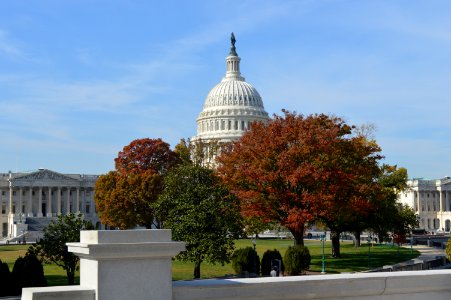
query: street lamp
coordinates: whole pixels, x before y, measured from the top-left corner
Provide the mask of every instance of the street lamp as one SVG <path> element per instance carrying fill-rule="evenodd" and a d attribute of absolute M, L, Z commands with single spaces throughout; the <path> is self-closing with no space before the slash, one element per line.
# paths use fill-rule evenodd
<path fill-rule="evenodd" d="M 372 268 L 371 267 L 371 253 L 370 251 L 371 247 L 371 243 L 372 239 L 371 236 L 368 235 L 367 239 L 368 243 L 368 269 Z"/>
<path fill-rule="evenodd" d="M 322 270 L 321 274 L 325 274 L 325 261 L 324 248 L 325 238 L 325 234 L 321 233 L 320 240 L 321 238 L 322 244 Z"/>
<path fill-rule="evenodd" d="M 257 275 L 257 269 L 256 271 L 257 265 L 257 261 L 256 263 L 257 258 L 256 247 L 256 234 L 252 239 L 253 248 L 254 252 L 253 267 L 254 274 Z"/>

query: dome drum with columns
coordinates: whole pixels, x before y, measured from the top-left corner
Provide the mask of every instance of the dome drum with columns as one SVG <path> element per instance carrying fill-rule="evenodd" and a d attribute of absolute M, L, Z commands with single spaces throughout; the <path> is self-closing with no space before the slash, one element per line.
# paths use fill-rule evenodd
<path fill-rule="evenodd" d="M 197 135 L 191 140 L 195 142 L 201 140 L 206 142 L 214 140 L 224 143 L 235 141 L 241 137 L 245 131 L 249 129 L 251 123 L 257 121 L 265 122 L 269 120 L 268 114 L 264 109 L 263 103 L 260 95 L 254 87 L 245 81 L 240 72 L 240 58 L 236 52 L 234 34 L 232 33 L 231 43 L 232 42 L 231 50 L 226 60 L 227 71 L 225 76 L 220 83 L 213 87 L 207 96 L 202 110 L 197 119 Z"/>

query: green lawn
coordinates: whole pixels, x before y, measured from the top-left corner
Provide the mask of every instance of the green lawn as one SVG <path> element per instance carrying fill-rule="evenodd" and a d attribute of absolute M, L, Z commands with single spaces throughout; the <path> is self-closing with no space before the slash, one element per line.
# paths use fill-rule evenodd
<path fill-rule="evenodd" d="M 359 272 L 368 270 L 368 247 L 364 242 L 360 248 L 356 248 L 349 242 L 341 242 L 341 258 L 335 259 L 331 257 L 331 241 L 325 242 L 325 267 L 326 273 Z M 411 252 L 410 248 L 399 248 L 395 246 L 376 245 L 371 247 L 370 252 L 370 266 L 373 268 L 394 264 L 414 258 L 419 256 L 419 252 L 415 250 Z M 265 251 L 276 249 L 280 251 L 283 256 L 288 247 L 293 245 L 293 240 L 284 240 L 267 239 L 263 240 L 257 240 L 256 249 L 261 260 Z M 305 244 L 309 249 L 311 256 L 311 262 L 310 271 L 315 272 L 321 272 L 322 266 L 322 245 L 320 241 L 316 240 L 305 240 Z M 215 265 L 204 263 L 201 266 L 201 278 L 220 277 L 234 273 L 231 264 L 222 266 L 219 264 Z M 173 263 L 173 280 L 185 280 L 193 278 L 194 264 L 175 261 Z M 236 241 L 236 248 L 240 248 L 249 246 L 253 247 L 250 239 L 243 239 Z"/>
<path fill-rule="evenodd" d="M 325 265 L 326 273 L 357 272 L 368 270 L 368 248 L 366 244 L 359 248 L 354 248 L 352 244 L 348 242 L 341 242 L 341 258 L 335 259 L 330 257 L 331 249 L 331 243 L 329 241 L 325 243 Z M 400 248 L 393 246 L 378 245 L 371 247 L 370 260 L 371 268 L 374 268 L 397 263 L 417 257 L 420 253 L 414 249 L 412 255 L 410 248 Z M 8 264 L 11 270 L 17 257 L 25 255 L 28 246 L 24 245 L 11 245 L 9 246 L 0 246 L 0 259 Z M 292 240 L 274 240 L 257 240 L 256 248 L 261 260 L 265 251 L 271 249 L 278 249 L 283 255 L 288 247 L 294 244 Z M 234 273 L 230 263 L 223 266 L 219 264 L 214 265 L 206 263 L 202 263 L 201 268 L 201 277 L 205 278 L 220 277 Z M 312 259 L 310 269 L 313 272 L 321 272 L 322 262 L 322 246 L 320 241 L 316 240 L 306 240 L 305 245 L 309 248 Z M 44 267 L 44 272 L 48 281 L 49 285 L 66 285 L 67 281 L 65 271 L 61 268 L 53 264 L 46 264 Z M 181 262 L 177 260 L 173 262 L 173 280 L 185 280 L 192 279 L 194 264 L 190 263 Z M 250 239 L 242 239 L 236 241 L 236 249 L 253 245 Z M 79 282 L 78 271 L 77 273 L 76 282 Z"/>

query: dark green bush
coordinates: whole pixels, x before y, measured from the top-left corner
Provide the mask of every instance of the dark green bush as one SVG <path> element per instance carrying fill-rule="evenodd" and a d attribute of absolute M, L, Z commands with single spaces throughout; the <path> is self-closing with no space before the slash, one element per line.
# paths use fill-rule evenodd
<path fill-rule="evenodd" d="M 34 252 L 28 251 L 23 259 L 21 256 L 16 261 L 13 268 L 12 273 L 13 278 L 18 290 L 15 294 L 20 294 L 22 287 L 38 287 L 47 286 L 47 282 L 44 273 L 42 264 L 36 256 Z"/>
<path fill-rule="evenodd" d="M 285 267 L 286 272 L 290 275 L 298 275 L 309 269 L 311 259 L 309 251 L 307 247 L 302 246 L 298 245 L 299 246 L 290 246 L 285 253 L 284 257 Z"/>
<path fill-rule="evenodd" d="M 271 271 L 271 262 L 276 259 L 281 261 L 281 270 L 278 270 L 284 272 L 285 268 L 280 252 L 278 250 L 274 249 L 275 250 L 267 250 L 263 255 L 261 263 L 261 272 L 262 276 L 269 276 Z"/>
<path fill-rule="evenodd" d="M 11 273 L 9 269 L 8 265 L 0 260 L 0 297 L 13 295 L 12 294 L 13 290 L 13 285 L 12 287 L 13 282 L 11 277 Z"/>
<path fill-rule="evenodd" d="M 251 247 L 248 247 L 235 250 L 232 256 L 232 266 L 234 270 L 238 275 L 246 271 L 250 273 L 254 273 L 258 275 L 260 272 L 260 259 L 255 250 Z"/>

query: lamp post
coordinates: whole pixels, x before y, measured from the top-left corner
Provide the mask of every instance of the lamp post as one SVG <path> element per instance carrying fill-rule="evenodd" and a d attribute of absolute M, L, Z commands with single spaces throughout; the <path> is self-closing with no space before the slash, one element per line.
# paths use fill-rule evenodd
<path fill-rule="evenodd" d="M 256 276 L 257 274 L 257 269 L 256 271 L 257 266 L 256 259 L 257 261 L 256 245 L 256 234 L 252 239 L 253 248 L 254 252 L 253 267 L 253 272 Z"/>
<path fill-rule="evenodd" d="M 413 254 L 413 235 L 411 232 L 410 243 L 410 254 Z"/>
<path fill-rule="evenodd" d="M 325 234 L 321 233 L 320 240 L 321 238 L 322 244 L 322 270 L 321 274 L 325 274 L 325 261 L 324 248 L 325 238 Z"/>
<path fill-rule="evenodd" d="M 371 247 L 371 243 L 372 239 L 371 236 L 369 236 L 367 237 L 368 245 L 368 269 L 372 268 L 371 267 L 371 250 L 370 252 Z"/>

